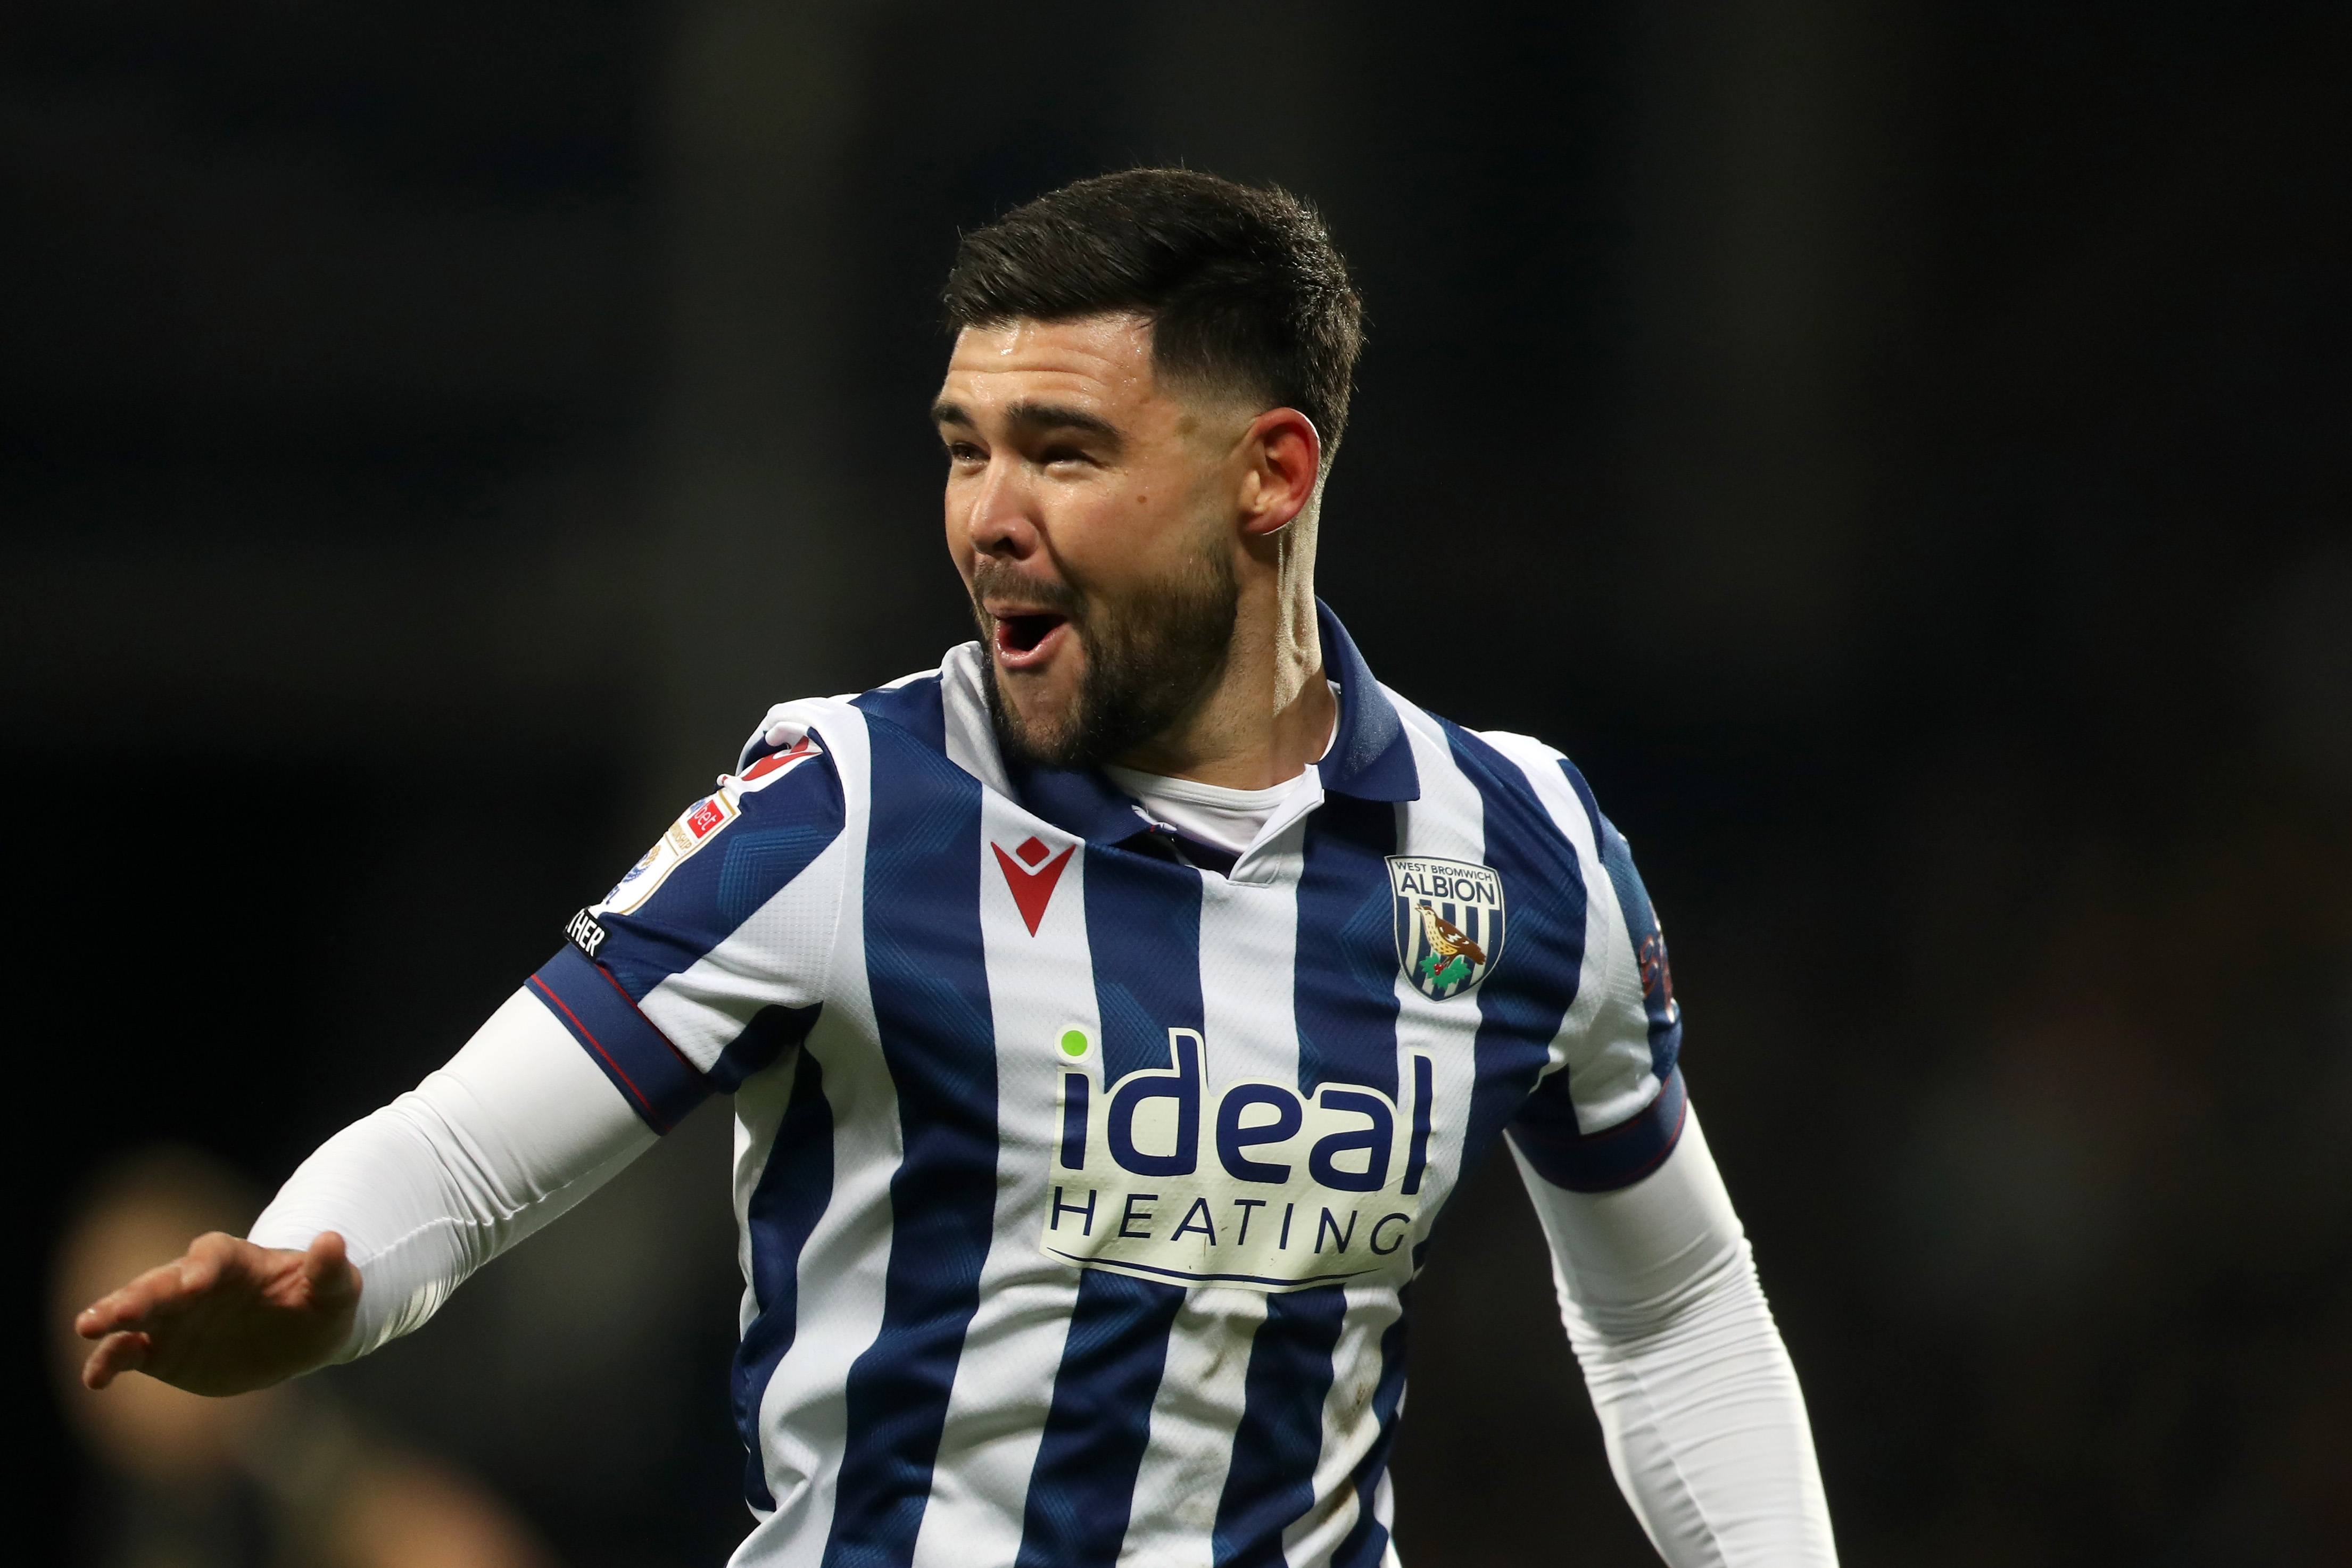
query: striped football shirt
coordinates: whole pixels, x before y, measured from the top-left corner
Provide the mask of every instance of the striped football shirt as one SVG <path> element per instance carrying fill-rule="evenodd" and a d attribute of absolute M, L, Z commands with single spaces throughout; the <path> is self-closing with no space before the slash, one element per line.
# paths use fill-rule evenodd
<path fill-rule="evenodd" d="M 1624 844 L 1562 755 L 1526 737 L 1465 731 L 1381 686 L 1328 609 L 1320 631 L 1339 718 L 1317 775 L 1237 857 L 1152 821 L 1099 772 L 1008 766 L 989 723 L 985 651 L 967 643 L 935 670 L 857 696 L 780 705 L 714 793 L 692 805 L 604 901 L 583 911 L 530 988 L 656 1132 L 715 1092 L 734 1096 L 735 1196 L 746 1284 L 732 1389 L 755 1524 L 737 1562 L 850 1568 L 1080 1568 L 1091 1564 L 1371 1564 L 1394 1561 L 1386 1467 L 1405 1386 L 1404 1295 L 1447 1198 L 1507 1130 L 1540 1178 L 1575 1191 L 1623 1186 L 1662 1162 L 1683 1125 L 1678 1022 L 1662 937 Z"/>

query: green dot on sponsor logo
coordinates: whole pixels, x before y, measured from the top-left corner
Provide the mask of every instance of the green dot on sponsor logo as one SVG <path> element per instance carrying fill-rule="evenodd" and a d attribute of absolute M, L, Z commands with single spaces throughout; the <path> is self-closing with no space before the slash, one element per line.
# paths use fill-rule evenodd
<path fill-rule="evenodd" d="M 1060 1047 L 1066 1054 L 1074 1058 L 1083 1056 L 1088 1049 L 1087 1036 L 1082 1031 L 1073 1029 L 1065 1032 L 1060 1038 Z"/>

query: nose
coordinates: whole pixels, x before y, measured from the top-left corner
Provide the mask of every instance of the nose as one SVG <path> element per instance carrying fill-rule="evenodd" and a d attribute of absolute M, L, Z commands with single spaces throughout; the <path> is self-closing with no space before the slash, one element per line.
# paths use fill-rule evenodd
<path fill-rule="evenodd" d="M 982 556 L 1016 560 L 1024 559 L 1038 548 L 1040 537 L 1033 488 L 1025 482 L 1022 463 L 1006 453 L 994 454 L 970 497 L 966 526 L 975 552 Z"/>

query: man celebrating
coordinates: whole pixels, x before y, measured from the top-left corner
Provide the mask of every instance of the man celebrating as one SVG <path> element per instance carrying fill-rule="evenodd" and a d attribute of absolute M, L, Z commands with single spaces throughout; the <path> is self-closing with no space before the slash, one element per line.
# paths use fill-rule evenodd
<path fill-rule="evenodd" d="M 1289 196 L 1181 171 L 1140 170 L 1070 185 L 964 238 L 944 296 L 958 338 L 933 413 L 947 450 L 946 538 L 982 632 L 932 670 L 863 695 L 775 706 L 714 793 L 691 806 L 443 1071 L 318 1150 L 243 1241 L 215 1234 L 82 1313 L 92 1388 L 132 1368 L 205 1393 L 249 1389 L 368 1351 L 420 1325 L 470 1271 L 594 1189 L 707 1094 L 733 1094 L 746 1298 L 732 1383 L 755 1526 L 737 1563 L 955 1567 L 1394 1563 L 1386 1463 L 1404 1396 L 1405 1296 L 1447 1197 L 1506 1139 L 1549 1239 L 1563 1311 L 1627 1499 L 1672 1564 L 1831 1564 L 1835 1557 L 1801 1393 L 1676 1067 L 1681 1029 L 1662 936 L 1625 845 L 1566 758 L 1526 737 L 1466 732 L 1381 685 L 1312 587 L 1321 486 L 1344 427 L 1359 339 L 1360 301 L 1316 214 Z"/>

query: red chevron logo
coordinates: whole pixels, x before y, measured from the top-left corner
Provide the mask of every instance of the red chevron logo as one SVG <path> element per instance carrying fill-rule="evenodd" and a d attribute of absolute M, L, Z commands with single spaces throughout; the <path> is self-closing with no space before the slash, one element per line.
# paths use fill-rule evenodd
<path fill-rule="evenodd" d="M 1059 879 L 1076 847 L 1072 844 L 1049 860 L 1047 845 L 1033 835 L 1010 853 L 992 841 L 990 846 L 1004 873 L 1011 893 L 1031 935 L 1034 936 Z"/>

